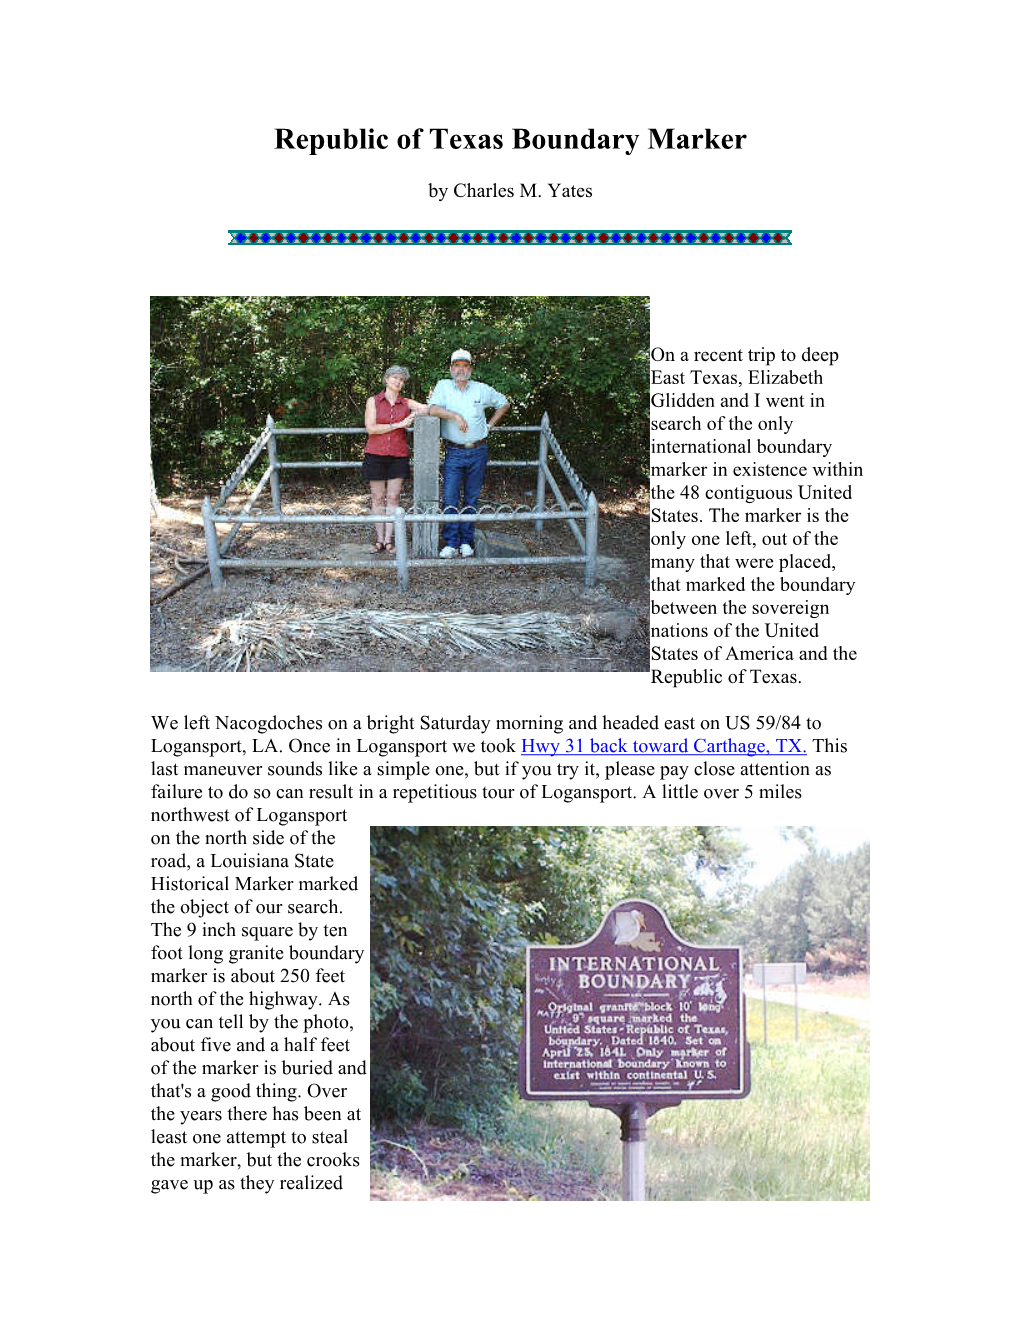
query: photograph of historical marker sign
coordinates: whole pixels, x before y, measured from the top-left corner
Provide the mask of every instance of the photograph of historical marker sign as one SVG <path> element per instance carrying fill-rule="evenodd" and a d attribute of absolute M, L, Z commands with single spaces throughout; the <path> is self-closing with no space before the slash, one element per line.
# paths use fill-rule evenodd
<path fill-rule="evenodd" d="M 750 1092 L 750 1073 L 744 1021 L 741 949 L 733 947 L 704 947 L 686 943 L 675 935 L 664 913 L 652 903 L 636 899 L 619 903 L 608 913 L 597 933 L 583 944 L 568 946 L 532 945 L 528 946 L 525 1024 L 521 1055 L 520 1090 L 525 1100 L 586 1099 L 592 1104 L 609 1106 L 644 1101 L 650 1112 L 688 1099 L 741 1098 Z"/>
<path fill-rule="evenodd" d="M 869 1195 L 870 846 L 855 827 L 589 826 L 456 825 L 373 826 L 371 830 L 371 1186 L 373 1200 L 555 1200 L 792 1201 L 867 1200 Z M 754 990 L 751 970 L 774 962 L 806 968 L 805 982 Z"/>

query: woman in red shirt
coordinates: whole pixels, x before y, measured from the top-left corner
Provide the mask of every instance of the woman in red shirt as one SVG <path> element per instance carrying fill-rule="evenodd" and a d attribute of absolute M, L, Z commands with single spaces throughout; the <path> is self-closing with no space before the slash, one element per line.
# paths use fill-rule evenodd
<path fill-rule="evenodd" d="M 365 427 L 369 435 L 362 467 L 363 476 L 370 484 L 373 513 L 384 517 L 397 507 L 403 481 L 410 473 L 407 430 L 413 423 L 415 413 L 427 413 L 427 405 L 403 398 L 402 393 L 410 374 L 405 367 L 393 365 L 384 374 L 385 390 L 367 400 L 365 411 Z M 376 543 L 372 550 L 375 554 L 393 551 L 393 522 L 376 522 Z"/>

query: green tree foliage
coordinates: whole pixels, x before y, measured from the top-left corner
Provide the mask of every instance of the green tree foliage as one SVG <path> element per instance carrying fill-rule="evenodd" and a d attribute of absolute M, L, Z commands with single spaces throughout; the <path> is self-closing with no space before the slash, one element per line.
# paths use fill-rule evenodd
<path fill-rule="evenodd" d="M 834 973 L 867 969 L 870 957 L 870 844 L 865 844 L 850 853 L 838 856 L 817 848 L 812 835 L 802 837 L 809 852 L 791 866 L 782 876 L 756 893 L 728 926 L 728 936 L 744 946 L 757 961 L 807 961 L 811 969 Z"/>
<path fill-rule="evenodd" d="M 476 375 L 509 396 L 514 406 L 506 424 L 532 425 L 548 410 L 556 434 L 583 477 L 592 482 L 648 480 L 648 428 L 649 303 L 647 297 L 302 297 L 153 297 L 150 304 L 151 451 L 160 492 L 193 484 L 215 485 L 234 467 L 271 412 L 281 426 L 361 426 L 366 398 L 381 388 L 381 372 L 395 360 L 411 369 L 408 395 L 423 399 L 437 380 L 447 375 L 451 350 L 466 346 L 476 357 Z M 336 457 L 342 450 L 342 440 L 287 439 L 287 459 Z M 499 442 L 506 456 L 533 457 L 534 442 L 508 436 Z"/>
<path fill-rule="evenodd" d="M 868 968 L 870 960 L 870 844 L 864 844 L 852 853 L 831 859 L 820 871 L 808 906 L 807 916 L 811 947 L 809 958 L 817 970 L 837 972 Z"/>
<path fill-rule="evenodd" d="M 663 908 L 681 937 L 699 943 L 717 934 L 743 894 L 743 844 L 729 831 L 716 827 L 655 827 L 604 828 L 580 831 L 584 843 L 557 861 L 557 869 L 571 893 L 582 894 L 588 881 L 588 902 L 575 908 L 575 920 L 569 927 L 569 940 L 587 939 L 610 906 L 629 897 L 643 897 Z M 566 938 L 566 925 L 556 938 Z"/>
<path fill-rule="evenodd" d="M 743 848 L 727 830 L 714 827 L 668 829 L 510 828 L 494 827 L 467 829 L 387 827 L 372 830 L 372 944 L 371 967 L 372 1083 L 374 1112 L 402 1121 L 420 1115 L 470 1126 L 499 1103 L 514 1076 L 521 1023 L 525 943 L 574 943 L 592 935 L 611 904 L 627 897 L 645 897 L 661 905 L 682 937 L 702 943 L 731 915 L 738 892 Z"/>

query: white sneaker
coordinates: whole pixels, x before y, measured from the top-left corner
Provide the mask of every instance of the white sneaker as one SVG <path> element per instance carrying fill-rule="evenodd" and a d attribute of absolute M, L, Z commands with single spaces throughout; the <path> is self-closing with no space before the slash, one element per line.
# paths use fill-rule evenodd
<path fill-rule="evenodd" d="M 465 543 L 460 546 L 460 555 L 465 558 L 473 556 L 475 554 L 473 545 Z"/>
<path fill-rule="evenodd" d="M 457 551 L 454 547 L 447 545 L 440 551 L 439 556 L 440 558 L 447 559 L 457 556 Z"/>

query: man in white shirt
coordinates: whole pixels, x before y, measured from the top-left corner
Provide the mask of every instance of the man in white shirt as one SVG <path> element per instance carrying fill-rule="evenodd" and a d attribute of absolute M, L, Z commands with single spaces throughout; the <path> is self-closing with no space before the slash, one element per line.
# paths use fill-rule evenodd
<path fill-rule="evenodd" d="M 429 413 L 442 419 L 440 431 L 446 443 L 443 470 L 443 507 L 447 511 L 475 512 L 482 486 L 488 458 L 487 438 L 490 426 L 497 426 L 509 408 L 509 399 L 488 385 L 471 379 L 472 359 L 468 350 L 458 349 L 451 355 L 451 377 L 438 382 L 429 398 Z M 443 528 L 444 547 L 440 552 L 440 558 L 474 555 L 474 523 L 465 521 L 445 524 Z M 485 413 L 486 407 L 497 409 L 487 422 Z"/>

